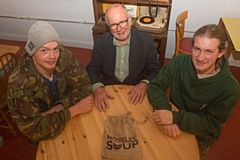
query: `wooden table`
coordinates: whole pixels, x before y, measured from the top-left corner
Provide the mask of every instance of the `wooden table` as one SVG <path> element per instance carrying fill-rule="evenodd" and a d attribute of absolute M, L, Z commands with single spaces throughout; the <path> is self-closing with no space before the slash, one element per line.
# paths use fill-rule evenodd
<path fill-rule="evenodd" d="M 228 47 L 226 53 L 227 58 L 229 58 L 232 51 L 232 49 L 234 49 L 239 52 L 240 52 L 240 18 L 231 18 L 224 17 L 220 18 L 219 24 L 224 30 L 228 38 Z"/>
<path fill-rule="evenodd" d="M 116 98 L 112 100 L 108 99 L 111 107 L 105 112 L 99 112 L 95 106 L 91 112 L 74 117 L 68 122 L 63 132 L 57 137 L 55 139 L 42 141 L 39 143 L 36 156 L 36 160 L 101 160 L 102 140 L 102 136 L 104 129 L 104 123 L 109 115 L 114 115 L 123 114 L 129 111 L 131 111 L 135 119 L 142 121 L 146 118 L 148 119 L 146 123 L 142 125 L 138 125 L 143 151 L 144 159 L 147 160 L 187 160 L 195 160 L 199 159 L 198 147 L 195 136 L 184 132 L 179 136 L 175 138 L 165 135 L 159 126 L 155 124 L 152 118 L 152 108 L 148 101 L 146 96 L 142 104 L 133 105 L 129 103 L 127 91 L 130 91 L 131 86 L 119 85 L 114 85 L 112 86 L 106 86 L 106 90 L 110 92 Z"/>

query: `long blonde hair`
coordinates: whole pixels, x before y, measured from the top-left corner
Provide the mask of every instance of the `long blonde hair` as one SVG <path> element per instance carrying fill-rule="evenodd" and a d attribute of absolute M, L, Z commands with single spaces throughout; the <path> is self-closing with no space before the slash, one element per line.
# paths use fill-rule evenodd
<path fill-rule="evenodd" d="M 192 48 L 193 46 L 195 41 L 195 37 L 198 36 L 202 36 L 210 38 L 215 38 L 219 40 L 219 47 L 218 45 L 219 52 L 226 49 L 228 47 L 227 38 L 223 30 L 220 26 L 213 24 L 208 24 L 203 26 L 196 31 L 193 37 L 192 44 Z M 215 70 L 217 70 L 221 67 L 225 57 L 224 53 L 223 56 L 222 56 L 216 60 L 215 65 Z"/>

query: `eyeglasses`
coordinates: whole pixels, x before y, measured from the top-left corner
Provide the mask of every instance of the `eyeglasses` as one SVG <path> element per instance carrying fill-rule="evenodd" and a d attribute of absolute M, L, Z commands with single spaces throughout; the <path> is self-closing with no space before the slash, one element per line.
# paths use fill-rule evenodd
<path fill-rule="evenodd" d="M 111 24 L 109 25 L 110 29 L 114 30 L 117 29 L 118 26 L 122 27 L 126 27 L 128 23 L 128 17 L 126 20 L 122 21 L 118 22 L 120 23 Z"/>

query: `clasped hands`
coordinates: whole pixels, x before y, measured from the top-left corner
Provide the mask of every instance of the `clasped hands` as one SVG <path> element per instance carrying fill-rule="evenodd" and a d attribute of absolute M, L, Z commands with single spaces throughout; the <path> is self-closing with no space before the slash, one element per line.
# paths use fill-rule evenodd
<path fill-rule="evenodd" d="M 98 87 L 94 92 L 94 100 L 96 108 L 100 111 L 106 111 L 106 109 L 110 108 L 109 101 L 108 103 L 108 98 L 113 99 L 115 97 L 108 92 L 102 87 Z M 143 100 L 148 88 L 148 84 L 144 83 L 146 82 L 141 82 L 132 88 L 127 92 L 129 95 L 129 102 L 133 104 L 142 103 Z"/>
<path fill-rule="evenodd" d="M 172 111 L 166 110 L 162 109 L 164 110 L 154 110 L 153 115 L 153 119 L 158 125 L 162 126 L 164 133 L 168 135 L 168 136 L 175 137 L 181 134 L 181 130 L 178 126 L 177 124 L 173 124 L 173 118 Z"/>

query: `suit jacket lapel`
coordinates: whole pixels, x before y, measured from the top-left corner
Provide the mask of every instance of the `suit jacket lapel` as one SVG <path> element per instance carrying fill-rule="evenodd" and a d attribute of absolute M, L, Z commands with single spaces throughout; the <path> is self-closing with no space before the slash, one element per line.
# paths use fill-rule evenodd
<path fill-rule="evenodd" d="M 136 34 L 134 30 L 131 30 L 131 35 L 130 46 L 129 61 L 129 75 L 125 78 L 128 79 L 126 78 L 131 78 L 134 73 L 138 67 L 138 62 L 141 57 L 140 58 L 139 54 L 141 51 L 141 47 L 139 46 L 139 42 L 136 36 Z"/>
<path fill-rule="evenodd" d="M 108 66 L 109 66 L 108 70 L 109 69 L 111 74 L 114 75 L 115 75 L 115 71 L 116 59 L 116 47 L 117 46 L 113 45 L 113 37 L 109 31 L 109 35 L 108 42 L 109 47 L 107 47 L 108 49 L 107 53 L 105 53 L 107 56 L 107 61 L 109 62 Z"/>

